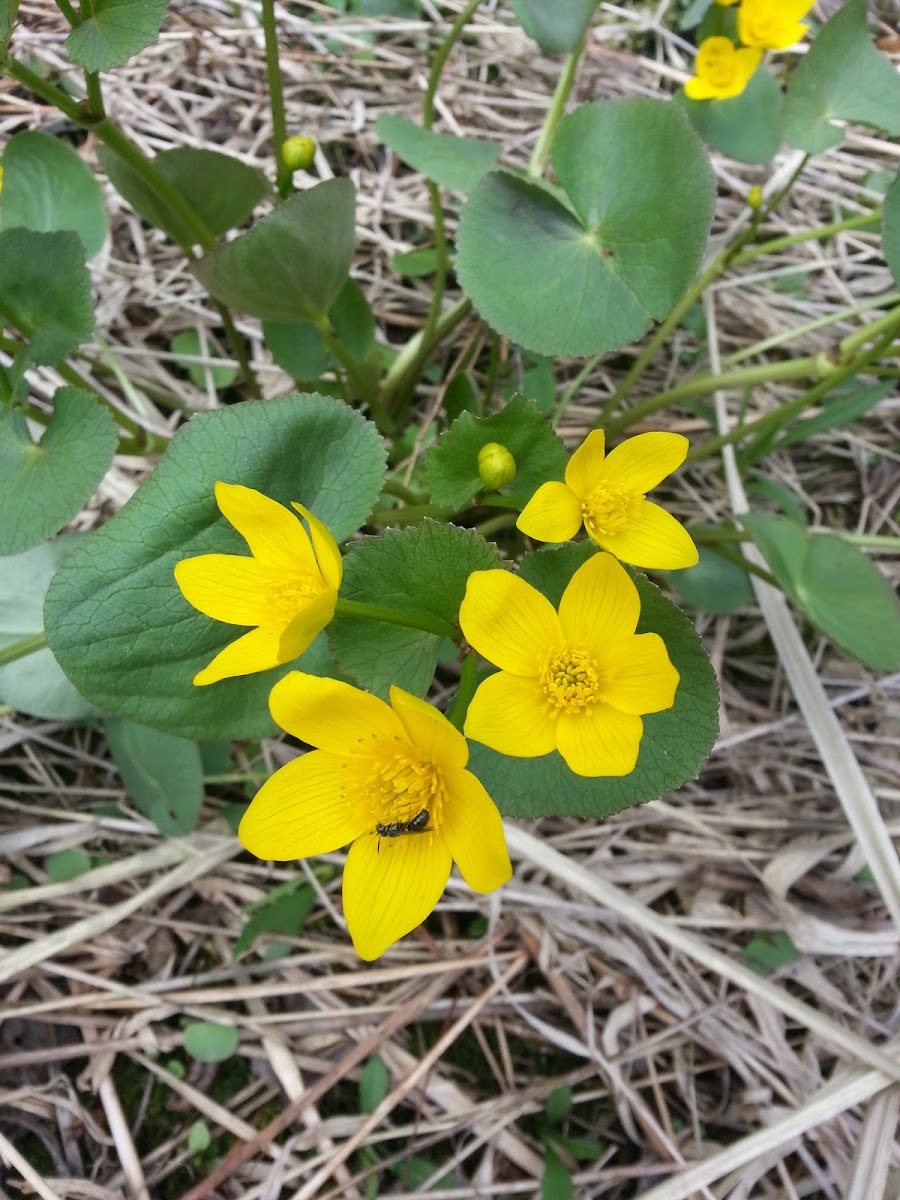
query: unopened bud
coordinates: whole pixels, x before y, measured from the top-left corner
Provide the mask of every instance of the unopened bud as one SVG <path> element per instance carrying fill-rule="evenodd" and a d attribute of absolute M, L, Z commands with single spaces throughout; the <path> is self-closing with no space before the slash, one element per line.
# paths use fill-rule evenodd
<path fill-rule="evenodd" d="M 759 185 L 753 185 L 749 190 L 746 199 L 748 206 L 755 211 L 761 208 L 764 200 L 763 191 Z"/>
<path fill-rule="evenodd" d="M 295 135 L 286 139 L 281 148 L 281 154 L 284 164 L 292 171 L 308 169 L 313 163 L 316 150 L 316 144 L 313 139 L 306 136 Z"/>
<path fill-rule="evenodd" d="M 490 490 L 496 490 L 508 484 L 516 477 L 516 464 L 513 456 L 507 448 L 501 444 L 492 442 L 482 446 L 477 455 L 479 475 L 486 488 Z"/>

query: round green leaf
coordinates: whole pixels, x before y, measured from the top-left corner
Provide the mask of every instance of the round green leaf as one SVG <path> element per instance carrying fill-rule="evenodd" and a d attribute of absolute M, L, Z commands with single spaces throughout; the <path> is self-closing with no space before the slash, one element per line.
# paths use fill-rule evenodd
<path fill-rule="evenodd" d="M 89 392 L 74 387 L 62 387 L 54 395 L 52 416 L 38 445 L 32 442 L 24 417 L 19 412 L 8 410 L 0 417 L 0 554 L 15 554 L 41 542 L 68 522 L 82 509 L 111 464 L 117 443 L 116 425 L 111 415 Z"/>
<path fill-rule="evenodd" d="M 604 818 L 627 807 L 653 800 L 693 779 L 712 747 L 717 733 L 718 689 L 711 664 L 690 622 L 643 575 L 630 571 L 641 597 L 641 615 L 637 632 L 656 632 L 662 637 L 680 678 L 673 708 L 643 717 L 644 732 L 636 767 L 631 774 L 618 778 L 585 778 L 572 773 L 556 751 L 538 758 L 510 758 L 471 741 L 469 767 L 481 780 L 500 810 L 505 816 L 534 818 L 546 815 Z M 576 569 L 594 550 L 583 542 L 526 556 L 519 573 L 557 606 L 566 585 Z"/>
<path fill-rule="evenodd" d="M 183 1032 L 184 1048 L 193 1058 L 201 1062 L 222 1062 L 233 1056 L 237 1050 L 239 1043 L 239 1032 L 234 1026 L 225 1026 L 212 1022 L 203 1021 L 187 1024 Z"/>
<path fill-rule="evenodd" d="M 693 127 L 708 146 L 742 162 L 760 164 L 769 162 L 778 151 L 781 141 L 781 117 L 784 100 L 782 90 L 772 75 L 761 68 L 755 72 L 746 88 L 739 96 L 723 100 L 693 101 L 681 90 L 676 93 L 675 100 L 685 111 Z"/>
<path fill-rule="evenodd" d="M 156 824 L 165 836 L 181 836 L 193 830 L 199 818 L 203 797 L 203 771 L 199 747 L 196 742 L 131 722 L 111 717 L 104 724 L 108 746 L 125 787 L 138 810 Z"/>
<path fill-rule="evenodd" d="M 390 1073 L 382 1058 L 376 1054 L 369 1057 L 360 1074 L 359 1087 L 360 1111 L 371 1115 L 390 1092 Z"/>
<path fill-rule="evenodd" d="M 229 387 L 237 377 L 237 368 L 226 364 L 221 366 L 205 366 L 189 360 L 195 357 L 219 358 L 214 347 L 208 340 L 204 350 L 197 328 L 182 330 L 172 338 L 170 349 L 175 355 L 184 356 L 184 361 L 179 357 L 179 365 L 185 369 L 194 384 L 200 388 L 205 388 L 208 371 L 215 389 L 223 389 Z"/>
<path fill-rule="evenodd" d="M 406 118 L 389 114 L 381 114 L 376 123 L 376 132 L 383 142 L 394 150 L 405 162 L 442 186 L 465 193 L 492 167 L 502 150 L 502 143 L 480 139 L 441 134 L 425 129 Z"/>
<path fill-rule="evenodd" d="M 691 280 L 701 260 L 713 212 L 714 182 L 708 161 L 684 114 L 670 104 L 638 98 L 586 104 L 560 122 L 552 160 L 565 194 L 562 198 L 549 186 L 503 171 L 491 172 L 476 185 L 462 211 L 457 246 L 457 271 L 462 287 L 490 325 L 526 348 L 547 355 L 586 356 L 616 348 L 641 336 L 653 321 L 666 315 Z"/>
<path fill-rule="evenodd" d="M 502 410 L 485 418 L 478 418 L 465 411 L 429 452 L 426 464 L 426 481 L 433 500 L 438 504 L 461 508 L 483 489 L 477 458 L 479 450 L 488 443 L 498 442 L 509 450 L 516 462 L 516 475 L 511 483 L 500 489 L 500 494 L 517 497 L 523 507 L 542 483 L 552 479 L 562 479 L 567 461 L 565 446 L 548 426 L 537 405 L 515 394 Z"/>
<path fill-rule="evenodd" d="M 126 506 L 109 522 L 80 545 L 51 587 L 45 613 L 48 639 L 68 675 L 82 691 L 110 712 L 159 729 L 196 738 L 259 737 L 274 729 L 267 711 L 268 694 L 276 680 L 297 664 L 204 687 L 192 687 L 192 676 L 244 630 L 209 619 L 194 610 L 181 595 L 172 573 L 178 560 L 211 551 L 247 555 L 246 542 L 220 515 L 213 494 L 216 480 L 251 486 L 286 505 L 295 500 L 307 506 L 342 542 L 363 524 L 380 492 L 384 476 L 384 446 L 374 427 L 344 403 L 316 394 L 240 404 L 196 416 L 176 434 L 157 468 Z M 304 668 L 317 674 L 309 656 L 321 654 L 313 645 L 303 658 Z"/>
<path fill-rule="evenodd" d="M 473 531 L 427 520 L 420 525 L 400 531 L 394 530 L 355 543 L 347 553 L 340 598 L 392 607 L 416 616 L 423 614 L 451 624 L 456 622 L 470 572 L 497 566 L 497 550 Z M 424 695 L 430 686 L 444 639 L 442 635 L 406 627 L 338 614 L 328 628 L 328 636 L 340 667 L 361 686 L 386 698 L 393 683 L 416 695 Z"/>
<path fill-rule="evenodd" d="M 122 64 L 131 56 L 150 44 L 156 39 L 166 13 L 167 0 L 92 0 L 86 19 L 80 21 L 66 38 L 66 47 L 71 60 L 89 71 L 105 71 Z"/>
<path fill-rule="evenodd" d="M 325 316 L 346 281 L 353 255 L 355 239 L 354 209 L 356 192 L 348 179 L 332 179 L 289 198 L 246 233 L 206 255 L 193 266 L 194 273 L 214 297 L 225 304 L 264 319 L 278 322 L 315 321 Z"/>
<path fill-rule="evenodd" d="M 0 648 L 4 648 L 42 631 L 44 599 L 51 580 L 58 567 L 80 542 L 83 535 L 67 534 L 15 556 L 0 559 Z M 53 720 L 81 720 L 98 715 L 98 710 L 81 695 L 64 674 L 50 650 L 46 648 L 0 667 L 0 700 L 18 712 Z"/>
<path fill-rule="evenodd" d="M 91 859 L 87 852 L 82 849 L 72 848 L 58 851 L 47 856 L 45 861 L 44 868 L 51 883 L 60 883 L 67 882 L 85 873 L 91 869 Z"/>
<path fill-rule="evenodd" d="M 83 247 L 77 234 L 71 231 L 38 232 L 21 227 L 0 230 L 0 301 L 6 317 L 29 339 L 32 360 L 39 364 L 51 364 L 67 356 L 91 336 L 93 321 L 89 274 L 85 265 Z"/>
<path fill-rule="evenodd" d="M 271 188 L 262 173 L 231 156 L 217 151 L 183 147 L 161 152 L 152 159 L 153 166 L 184 199 L 212 236 L 220 236 L 243 223 Z M 143 176 L 106 146 L 99 146 L 97 153 L 102 166 L 114 187 L 148 223 L 164 230 L 179 244 L 192 245 L 197 240 L 193 229 L 148 186 Z"/>
<path fill-rule="evenodd" d="M 687 605 L 699 611 L 716 614 L 728 614 L 752 602 L 753 593 L 748 574 L 742 567 L 716 553 L 715 549 L 701 543 L 698 547 L 700 559 L 696 565 L 685 569 L 660 573 L 678 593 Z M 716 526 L 702 526 L 710 530 Z"/>
<path fill-rule="evenodd" d="M 108 224 L 102 193 L 92 172 L 68 142 L 37 131 L 25 130 L 13 136 L 2 153 L 3 187 L 0 193 L 0 228 L 23 226 L 36 231 L 73 230 L 81 239 L 85 257 L 89 258 L 99 250 L 106 236 Z"/>
<path fill-rule="evenodd" d="M 900 173 L 898 173 L 889 189 L 885 198 L 883 209 L 883 252 L 889 268 L 896 283 L 900 287 Z"/>

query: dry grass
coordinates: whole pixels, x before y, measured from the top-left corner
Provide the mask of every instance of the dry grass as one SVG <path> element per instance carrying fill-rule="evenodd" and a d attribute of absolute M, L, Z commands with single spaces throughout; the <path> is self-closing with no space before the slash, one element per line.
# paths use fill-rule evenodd
<path fill-rule="evenodd" d="M 791 616 L 766 589 L 738 616 L 698 618 L 721 680 L 721 737 L 699 780 L 664 800 L 597 824 L 550 820 L 509 830 L 516 877 L 498 896 L 476 897 L 455 879 L 432 921 L 369 968 L 357 961 L 341 927 L 338 854 L 301 868 L 318 896 L 314 914 L 280 959 L 266 956 L 264 940 L 234 959 L 246 907 L 296 872 L 255 862 L 241 852 L 222 815 L 247 794 L 241 784 L 211 786 L 200 834 L 170 842 L 131 809 L 98 731 L 4 714 L 0 719 L 0 858 L 25 887 L 0 892 L 1 978 L 7 989 L 0 1016 L 0 1192 L 65 1200 L 293 1200 L 376 1195 L 470 1197 L 537 1196 L 543 1167 L 544 1101 L 559 1085 L 573 1089 L 564 1133 L 598 1142 L 592 1158 L 567 1160 L 576 1197 L 658 1200 L 879 1200 L 900 1195 L 900 1155 L 893 1140 L 900 1099 L 897 968 L 898 703 L 900 676 L 879 680 L 823 643 L 802 644 Z M 391 272 L 390 258 L 431 225 L 423 183 L 380 149 L 373 124 L 380 111 L 417 115 L 428 55 L 457 4 L 425 4 L 419 21 L 339 19 L 323 4 L 297 3 L 280 13 L 290 126 L 318 137 L 320 173 L 349 172 L 359 191 L 357 276 L 372 300 L 382 332 L 397 344 L 422 321 L 428 292 Z M 261 27 L 253 3 L 211 0 L 175 8 L 160 41 L 107 79 L 107 107 L 146 150 L 215 144 L 272 172 Z M 684 354 L 714 363 L 763 337 L 781 337 L 790 354 L 823 351 L 855 326 L 842 312 L 892 289 L 875 234 L 852 233 L 798 247 L 716 287 L 707 306 L 707 340 L 682 331 L 640 385 L 648 395 L 685 376 Z M 177 253 L 110 192 L 114 238 L 94 263 L 99 332 L 135 386 L 126 393 L 96 359 L 94 381 L 150 431 L 172 429 L 179 411 L 217 404 L 214 388 L 194 389 L 174 366 L 167 341 L 185 327 L 216 338 L 216 319 Z M 508 162 L 526 162 L 558 69 L 488 0 L 447 70 L 438 111 L 442 129 L 503 137 Z M 835 431 L 765 461 L 765 476 L 800 495 L 816 524 L 897 535 L 899 400 L 890 397 L 854 429 Z M 603 4 L 574 96 L 660 95 L 685 76 L 686 48 L 662 23 L 666 6 Z M 871 172 L 896 169 L 900 148 L 854 130 L 841 147 L 809 165 L 769 232 L 793 232 L 869 206 Z M 741 509 L 747 482 L 720 461 L 706 463 L 675 499 L 685 513 L 722 517 Z M 628 364 L 630 351 L 597 368 L 566 413 L 559 431 L 575 443 Z M 17 45 L 57 67 L 65 29 L 50 5 L 23 0 Z M 199 1018 L 237 1027 L 238 1053 L 219 1067 L 195 1062 L 183 1053 L 182 1024 Z M 91 528 L 122 505 L 153 464 L 120 455 L 77 527 Z M 742 219 L 744 191 L 768 172 L 719 159 L 718 236 Z M 743 949 L 758 933 L 788 934 L 801 954 L 766 978 L 748 969 Z M 0 130 L 55 126 L 54 115 L 8 84 L 0 85 Z M 360 1067 L 377 1051 L 391 1073 L 388 1095 L 371 1115 L 359 1111 Z M 67 884 L 47 883 L 46 856 L 73 846 L 88 848 L 95 867 Z M 266 355 L 255 321 L 240 321 L 267 396 L 290 386 Z M 767 411 L 792 392 L 777 384 L 749 396 L 750 413 Z M 669 424 L 693 435 L 709 428 L 704 410 L 674 412 Z M 211 1148 L 192 1152 L 185 1137 L 197 1119 L 211 1130 Z M 716 420 L 725 426 L 744 398 L 719 396 Z M 267 744 L 242 767 L 269 769 L 277 747 Z M 55 384 L 49 371 L 35 379 L 35 395 L 50 397 Z M 784 273 L 804 277 L 803 289 L 779 290 Z M 879 886 L 858 878 L 869 860 Z"/>

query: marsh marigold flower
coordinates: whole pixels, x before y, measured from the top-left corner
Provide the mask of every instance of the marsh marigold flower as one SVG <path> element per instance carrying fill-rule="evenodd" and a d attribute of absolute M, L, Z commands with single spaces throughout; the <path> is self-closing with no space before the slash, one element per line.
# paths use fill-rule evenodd
<path fill-rule="evenodd" d="M 472 573 L 460 612 L 460 625 L 469 643 L 485 658 L 501 669 L 480 684 L 470 705 L 465 725 L 465 735 L 511 757 L 537 757 L 557 749 L 571 770 L 581 776 L 623 776 L 634 770 L 643 732 L 641 716 L 672 707 L 679 677 L 658 634 L 635 634 L 640 612 L 639 592 L 623 567 L 609 554 L 595 554 L 576 571 L 565 590 L 557 613 L 548 599 L 518 576 L 496 569 Z"/>
<path fill-rule="evenodd" d="M 215 486 L 216 501 L 223 515 L 248 543 L 252 557 L 226 554 L 207 554 L 183 560 L 175 566 L 175 578 L 185 598 L 194 608 L 220 622 L 256 627 L 227 646 L 193 679 L 194 685 L 208 685 L 226 678 L 267 670 L 298 657 L 333 617 L 342 574 L 342 561 L 339 549 L 328 529 L 300 504 L 292 504 L 309 525 L 309 535 L 298 517 L 281 504 L 248 487 L 218 482 Z"/>
<path fill-rule="evenodd" d="M 603 430 L 593 431 L 571 457 L 565 470 L 565 482 L 551 481 L 540 486 L 517 520 L 517 527 L 527 535 L 543 542 L 569 541 L 583 524 L 588 535 L 600 546 L 622 560 L 641 567 L 656 569 L 681 569 L 698 563 L 698 553 L 689 535 L 675 518 L 645 498 L 645 494 L 684 462 L 689 441 L 681 435 L 661 432 L 641 434 L 626 440 L 606 455 Z"/>
<path fill-rule="evenodd" d="M 802 40 L 810 27 L 800 21 L 812 7 L 812 0 L 742 0 L 738 13 L 738 35 L 745 46 L 761 49 L 782 50 L 790 47 Z"/>
<path fill-rule="evenodd" d="M 469 757 L 466 740 L 436 708 L 396 687 L 390 689 L 390 704 L 339 681 L 292 672 L 274 686 L 270 699 L 271 715 L 282 728 L 317 748 L 279 769 L 258 791 L 239 827 L 240 842 L 257 857 L 282 861 L 332 852 L 351 842 L 343 878 L 343 910 L 356 951 L 365 960 L 374 959 L 428 917 L 444 891 L 454 860 L 467 884 L 477 892 L 493 891 L 512 876 L 500 814 L 480 781 L 465 768 Z"/>
<path fill-rule="evenodd" d="M 728 37 L 714 36 L 704 40 L 699 47 L 695 62 L 696 75 L 687 81 L 684 89 L 687 96 L 692 100 L 725 99 L 736 97 L 744 91 L 762 58 L 762 50 L 745 47 L 737 48 Z"/>

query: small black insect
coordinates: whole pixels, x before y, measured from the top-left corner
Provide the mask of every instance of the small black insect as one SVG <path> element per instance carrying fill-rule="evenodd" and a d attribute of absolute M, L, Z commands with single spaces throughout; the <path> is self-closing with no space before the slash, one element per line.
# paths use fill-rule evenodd
<path fill-rule="evenodd" d="M 430 818 L 428 809 L 423 809 L 407 822 L 395 822 L 387 824 L 376 823 L 375 831 L 379 838 L 396 838 L 408 833 L 420 833 L 426 831 Z"/>

